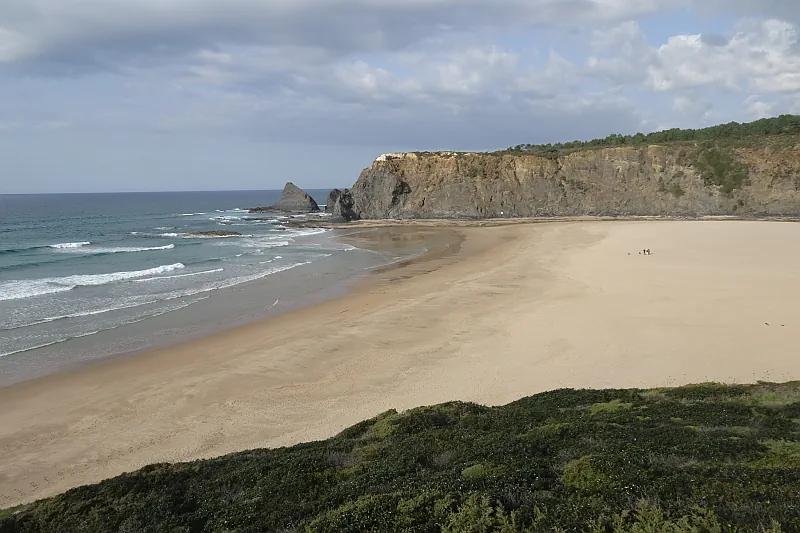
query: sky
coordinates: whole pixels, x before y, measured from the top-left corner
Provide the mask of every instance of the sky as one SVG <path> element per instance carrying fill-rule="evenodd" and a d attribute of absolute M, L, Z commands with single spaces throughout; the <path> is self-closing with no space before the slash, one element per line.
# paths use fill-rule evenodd
<path fill-rule="evenodd" d="M 420 150 L 495 150 L 518 144 L 592 139 L 614 133 L 650 132 L 672 127 L 700 127 L 800 111 L 800 1 L 790 0 L 225 0 L 3 0 L 0 4 L 0 193 L 256 189 L 277 189 L 290 180 L 305 188 L 347 187 L 381 153 Z"/>

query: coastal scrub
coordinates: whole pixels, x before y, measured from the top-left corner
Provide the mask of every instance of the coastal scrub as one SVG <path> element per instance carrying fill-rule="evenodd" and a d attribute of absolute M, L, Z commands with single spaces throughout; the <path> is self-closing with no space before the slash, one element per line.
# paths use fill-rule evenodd
<path fill-rule="evenodd" d="M 191 463 L 154 465 L 93 485 L 83 487 L 0 515 L 0 532 L 253 532 L 532 532 L 536 531 L 645 532 L 800 531 L 800 404 L 797 383 L 737 386 L 711 383 L 649 390 L 555 390 L 492 408 L 459 401 L 402 412 L 390 411 L 351 427 L 331 439 L 272 450 L 254 450 Z"/>

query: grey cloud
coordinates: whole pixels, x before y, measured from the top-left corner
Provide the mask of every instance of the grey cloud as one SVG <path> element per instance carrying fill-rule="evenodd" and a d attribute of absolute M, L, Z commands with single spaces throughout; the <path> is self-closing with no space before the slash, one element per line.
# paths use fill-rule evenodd
<path fill-rule="evenodd" d="M 443 26 L 455 32 L 484 28 L 501 27 L 506 29 L 544 25 L 564 26 L 621 19 L 662 8 L 665 2 L 633 0 L 449 0 L 402 1 L 372 0 L 295 0 L 291 1 L 233 0 L 224 3 L 213 0 L 121 0 L 113 4 L 75 3 L 59 0 L 31 0 L 26 10 L 20 2 L 0 3 L 0 63 L 35 64 L 43 71 L 65 64 L 61 72 L 113 68 L 121 61 L 137 60 L 145 56 L 170 56 L 204 48 L 229 45 L 251 45 L 274 46 L 300 45 L 320 48 L 340 55 L 367 52 L 400 50 L 430 36 L 442 33 Z"/>
<path fill-rule="evenodd" d="M 444 109 L 414 108 L 399 111 L 376 107 L 360 115 L 356 119 L 338 116 L 336 112 L 323 116 L 302 115 L 290 120 L 270 122 L 271 113 L 255 115 L 246 123 L 245 129 L 252 136 L 266 140 L 281 140 L 319 144 L 378 144 L 413 149 L 426 149 L 477 150 L 500 149 L 523 142 L 551 142 L 555 140 L 572 140 L 576 137 L 606 136 L 609 131 L 634 132 L 640 121 L 632 107 L 614 103 L 606 105 L 599 104 L 582 106 L 565 112 L 562 107 L 528 106 L 523 103 L 509 106 L 486 105 L 461 113 L 447 113 Z"/>
<path fill-rule="evenodd" d="M 729 13 L 740 16 L 769 17 L 779 18 L 794 23 L 800 23 L 800 2 L 793 0 L 692 0 L 692 6 L 698 12 L 712 15 L 721 13 Z"/>
<path fill-rule="evenodd" d="M 731 39 L 722 35 L 711 33 L 705 33 L 700 36 L 702 42 L 710 46 L 725 46 Z"/>
<path fill-rule="evenodd" d="M 656 52 L 649 44 L 638 23 L 634 21 L 627 21 L 617 25 L 601 30 L 594 30 L 592 38 L 593 48 L 600 52 L 606 52 L 605 56 L 590 56 L 587 64 L 590 74 L 601 78 L 615 84 L 638 83 L 646 79 L 648 67 L 657 61 Z"/>
<path fill-rule="evenodd" d="M 447 138 L 447 148 L 499 148 L 509 144 L 604 136 L 610 131 L 635 132 L 642 119 L 631 103 L 601 91 L 609 85 L 640 86 L 649 77 L 653 88 L 669 92 L 693 86 L 734 84 L 745 72 L 732 60 L 740 57 L 719 36 L 705 35 L 696 42 L 678 39 L 659 48 L 651 47 L 633 17 L 681 5 L 663 0 L 309 0 L 278 1 L 252 0 L 118 0 L 115 7 L 91 10 L 63 0 L 28 0 L 28 9 L 7 17 L 9 6 L 0 4 L 0 63 L 5 56 L 6 68 L 69 76 L 112 71 L 142 87 L 141 95 L 128 94 L 132 103 L 112 109 L 107 102 L 87 111 L 50 119 L 92 129 L 125 128 L 174 134 L 191 131 L 244 133 L 258 139 L 312 143 L 375 144 L 436 148 Z M 598 27 L 593 40 L 599 55 L 587 65 L 576 65 L 553 52 L 545 68 L 529 69 L 514 53 L 497 47 L 468 45 L 482 40 L 482 29 L 537 27 L 579 28 Z M 779 69 L 774 72 L 754 72 L 764 85 L 779 74 L 786 88 L 796 84 L 789 71 Z M 22 117 L 10 115 L 7 122 L 16 125 Z M 588 85 L 601 94 L 586 97 Z M 677 103 L 679 109 L 688 109 L 688 102 Z M 758 50 L 751 50 L 751 64 Z"/>

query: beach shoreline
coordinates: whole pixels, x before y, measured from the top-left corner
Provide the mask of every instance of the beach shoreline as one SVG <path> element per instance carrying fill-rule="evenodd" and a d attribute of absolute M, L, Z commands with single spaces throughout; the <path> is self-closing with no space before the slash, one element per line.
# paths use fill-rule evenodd
<path fill-rule="evenodd" d="M 608 222 L 575 220 L 546 224 L 450 225 L 408 223 L 401 232 L 414 239 L 446 230 L 459 238 L 445 239 L 426 255 L 380 269 L 358 281 L 347 295 L 166 348 L 103 361 L 0 389 L 0 402 L 9 407 L 0 416 L 0 508 L 20 504 L 156 462 L 192 460 L 258 447 L 276 447 L 327 437 L 352 424 L 386 410 L 458 400 L 497 405 L 552 388 L 665 386 L 698 381 L 746 382 L 796 379 L 800 374 L 792 349 L 800 339 L 800 312 L 794 306 L 800 287 L 792 268 L 800 253 L 783 244 L 800 235 L 800 225 L 741 221 L 730 223 L 655 221 Z M 652 248 L 653 256 L 638 256 L 642 248 Z"/>
<path fill-rule="evenodd" d="M 578 222 L 662 222 L 666 221 L 697 222 L 703 221 L 732 222 L 800 222 L 800 217 L 784 215 L 750 216 L 720 215 L 689 216 L 645 215 L 594 215 L 572 216 L 553 215 L 551 216 L 488 218 L 416 218 L 394 219 L 366 219 L 347 221 L 294 221 L 286 223 L 291 227 L 302 228 L 316 228 L 349 230 L 388 227 L 491 227 L 515 225 L 527 225 Z"/>
<path fill-rule="evenodd" d="M 105 330 L 93 331 L 91 335 L 81 335 L 39 347 L 0 356 L 0 388 L 29 380 L 94 364 L 102 360 L 133 356 L 154 350 L 166 348 L 240 326 L 260 322 L 285 313 L 346 295 L 352 286 L 371 272 L 396 262 L 415 258 L 428 253 L 422 242 L 390 241 L 386 246 L 381 234 L 409 232 L 409 228 L 326 229 L 324 233 L 303 239 L 298 243 L 321 247 L 342 245 L 353 249 L 344 256 L 330 257 L 317 264 L 304 264 L 249 282 L 209 292 L 202 300 L 164 315 L 157 315 Z M 458 238 L 450 232 L 439 230 L 439 234 L 450 241 Z M 229 313 L 218 317 L 215 311 L 224 307 Z"/>

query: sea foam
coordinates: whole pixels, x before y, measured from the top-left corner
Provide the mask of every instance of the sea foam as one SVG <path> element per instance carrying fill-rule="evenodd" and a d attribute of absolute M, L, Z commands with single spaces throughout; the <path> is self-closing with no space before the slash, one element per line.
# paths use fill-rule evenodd
<path fill-rule="evenodd" d="M 97 286 L 137 278 L 157 275 L 184 268 L 184 264 L 176 263 L 138 271 L 127 271 L 104 274 L 86 275 L 78 275 L 56 278 L 46 278 L 27 280 L 12 280 L 0 284 L 0 301 L 22 299 L 64 292 L 83 286 Z"/>
<path fill-rule="evenodd" d="M 84 242 L 74 242 L 54 244 L 47 247 L 57 249 L 70 249 L 79 248 L 90 245 L 91 242 L 86 241 Z"/>
<path fill-rule="evenodd" d="M 64 252 L 86 254 L 98 254 L 133 253 L 151 251 L 157 251 L 170 250 L 174 248 L 175 244 L 168 244 L 168 245 L 153 247 L 94 247 L 90 248 L 80 247 L 63 247 L 62 251 Z"/>

